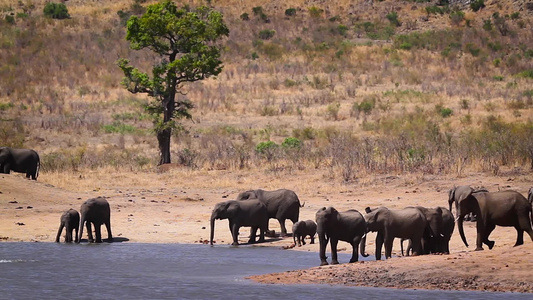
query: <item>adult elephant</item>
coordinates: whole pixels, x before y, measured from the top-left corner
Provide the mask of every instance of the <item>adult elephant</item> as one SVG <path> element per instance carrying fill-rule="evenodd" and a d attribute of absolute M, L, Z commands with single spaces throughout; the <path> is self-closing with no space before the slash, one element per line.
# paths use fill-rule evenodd
<path fill-rule="evenodd" d="M 427 225 L 422 240 L 423 254 L 438 253 L 444 253 L 449 254 L 449 244 L 455 225 L 455 220 L 452 213 L 447 209 L 443 207 L 427 208 L 420 206 L 414 207 L 418 209 L 426 216 Z M 407 256 L 411 248 L 411 243 L 410 241 L 407 251 Z M 403 254 L 403 238 L 402 240 L 402 256 Z"/>
<path fill-rule="evenodd" d="M 60 220 L 60 224 L 58 232 L 56 238 L 55 242 L 60 242 L 60 237 L 64 228 L 66 232 L 65 239 L 65 243 L 70 243 L 73 241 L 73 237 L 72 233 L 74 229 L 75 231 L 74 237 L 76 244 L 78 241 L 78 231 L 80 219 L 80 216 L 77 210 L 70 209 L 61 215 Z"/>
<path fill-rule="evenodd" d="M 35 180 L 37 179 L 40 166 L 40 160 L 39 156 L 36 151 L 29 149 L 19 149 L 7 147 L 0 147 L 0 173 L 8 174 L 12 171 L 20 173 L 25 173 L 27 178 Z"/>
<path fill-rule="evenodd" d="M 328 242 L 330 243 L 332 259 L 331 264 L 338 264 L 337 249 L 338 240 L 347 242 L 352 245 L 352 256 L 349 263 L 358 261 L 358 247 L 361 246 L 361 253 L 364 257 L 364 248 L 366 241 L 366 223 L 361 213 L 356 210 L 350 210 L 342 212 L 338 212 L 334 207 L 323 207 L 317 211 L 316 216 L 317 230 L 320 250 L 319 255 L 321 261 L 321 265 L 328 265 L 327 258 L 325 253 Z"/>
<path fill-rule="evenodd" d="M 299 220 L 299 209 L 304 206 L 301 205 L 298 197 L 294 191 L 286 189 L 280 189 L 273 191 L 267 191 L 260 189 L 255 190 L 251 190 L 240 193 L 236 200 L 238 201 L 250 199 L 257 199 L 265 204 L 268 212 L 268 217 L 277 219 L 281 228 L 281 236 L 287 236 L 287 230 L 285 226 L 285 220 L 288 219 L 295 223 Z"/>
<path fill-rule="evenodd" d="M 399 238 L 410 239 L 411 241 L 413 255 L 418 255 L 422 254 L 422 247 L 421 243 L 424 232 L 426 228 L 427 221 L 423 213 L 416 208 L 410 207 L 399 210 L 391 210 L 385 207 L 379 207 L 371 210 L 368 206 L 365 210 L 367 214 L 364 217 L 368 231 L 377 232 L 376 243 L 376 250 L 375 255 L 377 260 L 381 260 L 381 252 L 383 244 L 385 244 L 385 257 L 390 258 L 392 254 L 392 249 L 394 238 Z"/>
<path fill-rule="evenodd" d="M 102 242 L 101 235 L 101 225 L 105 224 L 107 230 L 108 236 L 108 242 L 112 242 L 113 240 L 111 229 L 110 220 L 110 207 L 108 202 L 105 198 L 101 197 L 89 199 L 82 204 L 80 210 L 81 216 L 79 225 L 80 229 L 77 242 L 79 243 L 83 234 L 83 227 L 86 223 L 87 232 L 88 236 L 88 241 L 91 243 L 95 242 L 100 243 Z M 96 240 L 93 239 L 91 223 L 94 225 L 95 229 Z"/>
<path fill-rule="evenodd" d="M 523 232 L 526 231 L 533 242 L 533 232 L 530 215 L 532 209 L 530 204 L 526 198 L 521 194 L 512 190 L 496 192 L 480 192 L 476 193 L 470 186 L 460 186 L 452 188 L 449 192 L 450 211 L 451 209 L 451 204 L 455 202 L 457 213 L 457 224 L 461 238 L 466 246 L 468 246 L 463 227 L 463 218 L 466 213 L 473 212 L 477 217 L 476 227 L 477 231 L 476 250 L 483 250 L 482 243 L 486 244 L 491 250 L 495 242 L 488 239 L 490 234 L 496 226 L 515 227 L 517 234 L 517 240 L 514 246 L 523 245 Z"/>
<path fill-rule="evenodd" d="M 250 199 L 246 201 L 239 201 L 233 200 L 217 203 L 212 212 L 210 220 L 211 229 L 210 238 L 210 244 L 213 245 L 215 222 L 216 219 L 228 219 L 230 231 L 232 235 L 233 241 L 232 245 L 239 245 L 238 240 L 239 228 L 243 226 L 248 226 L 252 228 L 252 231 L 248 243 L 255 243 L 256 233 L 257 229 L 260 229 L 260 236 L 258 242 L 264 242 L 264 235 L 268 226 L 268 213 L 265 204 L 256 199 Z"/>

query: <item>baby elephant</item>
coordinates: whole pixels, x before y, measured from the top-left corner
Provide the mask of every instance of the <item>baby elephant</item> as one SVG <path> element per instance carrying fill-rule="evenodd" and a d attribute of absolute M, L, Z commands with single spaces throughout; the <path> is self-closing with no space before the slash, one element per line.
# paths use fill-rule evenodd
<path fill-rule="evenodd" d="M 60 226 L 56 238 L 55 242 L 60 242 L 60 237 L 64 227 L 66 232 L 65 241 L 67 243 L 73 242 L 72 233 L 74 229 L 76 234 L 75 237 L 75 242 L 78 243 L 78 228 L 80 220 L 79 212 L 73 209 L 70 209 L 61 215 L 60 222 Z"/>
<path fill-rule="evenodd" d="M 298 243 L 298 246 L 305 245 L 305 238 L 308 234 L 309 235 L 311 239 L 311 244 L 314 244 L 314 237 L 316 233 L 317 229 L 317 225 L 314 221 L 310 220 L 305 220 L 307 221 L 299 221 L 293 224 L 292 230 L 293 234 L 293 239 L 295 244 Z"/>

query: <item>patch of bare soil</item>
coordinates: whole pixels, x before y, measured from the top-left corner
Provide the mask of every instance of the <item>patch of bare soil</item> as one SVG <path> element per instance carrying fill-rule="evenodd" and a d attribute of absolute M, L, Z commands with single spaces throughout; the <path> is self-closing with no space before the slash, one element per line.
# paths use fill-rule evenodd
<path fill-rule="evenodd" d="M 370 261 L 318 267 L 305 270 L 300 270 L 248 277 L 248 278 L 261 283 L 277 284 L 323 284 L 353 286 L 363 286 L 387 288 L 416 289 L 467 290 L 531 293 L 533 292 L 533 283 L 530 279 L 533 266 L 533 242 L 527 241 L 525 245 L 517 247 L 502 247 L 497 249 L 480 251 L 466 251 L 456 252 L 449 255 L 430 255 L 414 257 L 394 257 L 385 261 Z"/>
<path fill-rule="evenodd" d="M 228 171 L 196 172 L 173 170 L 166 173 L 100 173 L 58 177 L 52 180 L 52 174 L 41 174 L 38 181 L 27 180 L 20 174 L 0 174 L 0 241 L 9 242 L 25 241 L 54 242 L 61 214 L 70 208 L 78 209 L 86 199 L 105 195 L 111 206 L 111 223 L 114 237 L 133 242 L 156 243 L 206 243 L 209 237 L 209 218 L 213 207 L 218 202 L 236 198 L 239 192 L 253 188 L 272 190 L 279 188 L 293 189 L 305 203 L 300 212 L 300 220 L 314 219 L 317 210 L 325 206 L 333 206 L 339 210 L 356 209 L 363 212 L 365 207 L 386 206 L 393 209 L 417 205 L 429 207 L 447 206 L 447 192 L 454 185 L 466 184 L 494 191 L 511 188 L 525 195 L 533 182 L 531 174 L 511 174 L 506 177 L 488 177 L 479 173 L 452 179 L 435 176 L 415 177 L 411 175 L 386 176 L 366 178 L 350 184 L 331 183 L 324 174 L 268 174 L 260 171 L 248 174 Z M 269 238 L 258 246 L 278 247 L 292 251 L 305 251 L 316 252 L 316 268 L 250 277 L 257 282 L 280 284 L 317 283 L 343 285 L 421 289 L 447 289 L 524 292 L 533 292 L 531 277 L 533 266 L 533 243 L 526 234 L 523 245 L 515 248 L 516 234 L 514 228 L 497 227 L 489 238 L 497 242 L 493 250 L 473 251 L 476 233 L 475 223 L 465 222 L 465 232 L 471 247 L 464 246 L 456 230 L 450 242 L 451 254 L 410 257 L 401 257 L 398 238 L 393 247 L 393 258 L 385 261 L 374 261 L 349 264 L 341 259 L 341 265 L 319 267 L 318 244 L 307 244 L 301 247 L 293 247 L 293 238 Z M 215 245 L 232 243 L 226 220 L 216 221 Z M 368 233 L 367 253 L 374 254 L 375 233 Z M 339 242 L 339 253 L 351 253 L 350 244 Z M 280 227 L 276 220 L 270 220 L 270 228 L 279 233 Z M 247 241 L 248 229 L 244 227 L 241 231 L 240 242 Z M 293 224 L 287 221 L 289 230 Z"/>

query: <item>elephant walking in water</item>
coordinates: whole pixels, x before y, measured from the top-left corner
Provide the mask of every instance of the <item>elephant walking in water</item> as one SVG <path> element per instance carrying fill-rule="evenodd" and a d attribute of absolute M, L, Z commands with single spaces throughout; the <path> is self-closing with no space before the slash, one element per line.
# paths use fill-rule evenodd
<path fill-rule="evenodd" d="M 7 147 L 0 147 L 0 173 L 8 174 L 12 171 L 26 174 L 26 178 L 30 178 L 36 180 L 38 176 L 40 165 L 40 159 L 38 154 L 34 150 L 28 149 L 18 149 Z"/>
<path fill-rule="evenodd" d="M 69 243 L 73 242 L 73 237 L 72 233 L 74 229 L 75 231 L 74 240 L 77 244 L 78 240 L 78 231 L 80 219 L 80 216 L 77 210 L 70 209 L 61 215 L 60 222 L 60 227 L 59 227 L 55 242 L 60 242 L 60 237 L 63 230 L 65 227 L 66 234 L 65 239 L 65 243 Z"/>
<path fill-rule="evenodd" d="M 482 244 L 486 244 L 491 250 L 495 242 L 488 239 L 490 234 L 496 226 L 515 227 L 517 234 L 517 239 L 514 246 L 523 245 L 523 231 L 528 233 L 533 242 L 533 232 L 531 218 L 532 206 L 522 194 L 512 190 L 496 192 L 476 192 L 469 186 L 460 186 L 452 188 L 449 192 L 449 207 L 451 211 L 452 202 L 455 202 L 457 213 L 457 224 L 461 238 L 466 246 L 468 246 L 463 227 L 463 218 L 467 213 L 472 212 L 477 216 L 476 227 L 477 231 L 476 250 L 483 250 Z"/>
<path fill-rule="evenodd" d="M 212 212 L 210 220 L 211 227 L 210 240 L 210 244 L 213 245 L 215 221 L 217 219 L 229 219 L 229 227 L 232 235 L 233 241 L 232 245 L 238 245 L 238 236 L 240 227 L 245 226 L 251 226 L 251 235 L 248 243 L 255 243 L 256 233 L 258 228 L 260 231 L 260 236 L 258 242 L 264 242 L 264 235 L 268 226 L 268 215 L 266 206 L 260 201 L 256 199 L 250 199 L 246 201 L 237 201 L 233 200 L 217 203 Z"/>
<path fill-rule="evenodd" d="M 301 205 L 298 197 L 294 191 L 286 189 L 281 189 L 273 191 L 265 191 L 261 189 L 251 190 L 239 194 L 236 200 L 238 201 L 250 199 L 257 199 L 265 204 L 267 208 L 269 218 L 274 218 L 278 220 L 281 228 L 281 236 L 287 236 L 287 230 L 285 226 L 285 220 L 288 219 L 295 223 L 299 220 L 299 209 L 304 206 Z"/>
<path fill-rule="evenodd" d="M 102 243 L 101 234 L 101 225 L 105 224 L 108 234 L 108 242 L 112 242 L 113 239 L 111 231 L 110 218 L 110 207 L 108 202 L 105 198 L 101 197 L 89 199 L 82 204 L 80 209 L 81 215 L 80 221 L 79 225 L 80 229 L 77 242 L 79 243 L 83 234 L 83 227 L 85 223 L 86 225 L 89 243 L 95 242 L 98 243 Z M 96 240 L 93 239 L 91 224 L 94 224 L 95 230 Z"/>
<path fill-rule="evenodd" d="M 352 247 L 352 256 L 349 263 L 358 261 L 358 248 L 361 247 L 361 253 L 364 257 L 364 248 L 366 241 L 366 226 L 365 221 L 361 213 L 356 210 L 350 210 L 342 212 L 338 212 L 334 207 L 323 207 L 317 211 L 316 215 L 317 229 L 320 249 L 319 256 L 321 261 L 321 265 L 328 265 L 326 254 L 326 247 L 329 241 L 330 243 L 332 259 L 331 264 L 338 264 L 337 249 L 338 241 L 344 241 L 350 243 Z"/>

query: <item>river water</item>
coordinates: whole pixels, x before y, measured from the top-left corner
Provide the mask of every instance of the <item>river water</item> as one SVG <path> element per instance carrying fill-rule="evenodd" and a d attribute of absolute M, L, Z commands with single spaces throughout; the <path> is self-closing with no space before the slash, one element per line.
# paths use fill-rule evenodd
<path fill-rule="evenodd" d="M 317 285 L 268 285 L 255 283 L 245 279 L 247 275 L 268 273 L 313 267 L 319 264 L 318 253 L 295 251 L 269 247 L 238 246 L 240 247 L 177 244 L 145 244 L 129 243 L 97 244 L 19 243 L 0 243 L 0 299 L 317 299 L 321 298 L 334 299 L 463 299 L 532 299 L 531 294 L 448 291 L 405 290 Z M 339 254 L 339 261 L 343 263 L 349 260 L 350 254 Z"/>

